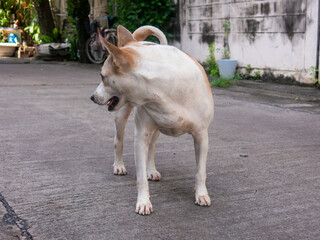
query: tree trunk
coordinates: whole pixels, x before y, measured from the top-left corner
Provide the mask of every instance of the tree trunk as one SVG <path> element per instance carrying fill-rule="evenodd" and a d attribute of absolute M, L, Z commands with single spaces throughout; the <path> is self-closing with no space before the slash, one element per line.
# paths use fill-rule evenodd
<path fill-rule="evenodd" d="M 42 35 L 52 35 L 55 26 L 51 10 L 49 2 L 49 0 L 37 0 L 39 1 L 33 0 L 37 13 L 39 20 L 39 24 L 40 30 Z"/>
<path fill-rule="evenodd" d="M 85 48 L 86 46 L 85 47 L 86 42 L 89 37 L 89 35 L 86 28 L 86 24 L 88 24 L 88 19 L 87 17 L 84 19 L 80 18 L 77 20 L 78 40 L 79 53 L 80 57 L 79 61 L 82 63 L 90 63 L 90 62 L 87 56 Z"/>
<path fill-rule="evenodd" d="M 90 11 L 90 6 L 88 0 L 68 0 L 67 3 L 67 9 L 68 15 L 77 20 L 78 45 L 79 52 L 80 56 L 80 62 L 84 63 L 88 63 L 90 61 L 89 60 L 86 53 L 85 46 L 86 41 L 89 37 L 89 34 L 87 33 L 86 26 L 88 24 L 89 18 L 88 20 L 88 15 Z"/>

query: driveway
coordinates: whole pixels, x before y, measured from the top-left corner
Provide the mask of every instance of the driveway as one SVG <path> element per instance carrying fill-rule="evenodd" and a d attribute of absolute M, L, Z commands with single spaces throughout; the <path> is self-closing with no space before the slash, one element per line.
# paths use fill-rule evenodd
<path fill-rule="evenodd" d="M 256 82 L 244 81 L 228 89 L 213 89 L 215 100 L 215 119 L 209 130 L 210 142 L 207 167 L 207 187 L 212 199 L 212 206 L 208 208 L 195 206 L 193 189 L 195 169 L 195 163 L 192 136 L 186 135 L 176 138 L 161 135 L 157 143 L 156 154 L 156 165 L 163 178 L 160 182 L 150 182 L 150 191 L 154 213 L 148 217 L 135 214 L 136 191 L 133 142 L 134 126 L 132 115 L 128 122 L 125 135 L 124 159 L 128 172 L 127 176 L 116 176 L 112 174 L 113 152 L 113 115 L 104 108 L 92 103 L 89 97 L 100 81 L 99 66 L 67 63 L 32 63 L 18 64 L 0 63 L 0 203 L 0 239 L 78 240 L 117 239 L 253 239 L 320 239 L 320 91 L 316 89 Z"/>

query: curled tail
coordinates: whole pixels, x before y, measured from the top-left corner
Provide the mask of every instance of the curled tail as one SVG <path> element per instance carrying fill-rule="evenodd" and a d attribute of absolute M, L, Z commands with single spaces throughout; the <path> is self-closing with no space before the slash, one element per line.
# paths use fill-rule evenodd
<path fill-rule="evenodd" d="M 148 25 L 147 25 L 139 28 L 134 31 L 133 36 L 137 41 L 143 41 L 149 36 L 154 36 L 158 38 L 161 45 L 168 45 L 166 37 L 162 31 L 155 27 Z"/>

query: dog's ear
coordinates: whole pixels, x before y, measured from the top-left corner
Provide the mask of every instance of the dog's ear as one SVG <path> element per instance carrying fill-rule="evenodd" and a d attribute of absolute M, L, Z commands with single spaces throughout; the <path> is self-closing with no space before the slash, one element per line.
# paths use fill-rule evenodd
<path fill-rule="evenodd" d="M 132 55 L 129 50 L 123 50 L 104 39 L 100 34 L 99 36 L 100 40 L 107 49 L 111 56 L 112 56 L 112 60 L 114 64 L 114 67 L 118 69 L 127 69 L 131 68 L 134 64 L 133 58 Z"/>
<path fill-rule="evenodd" d="M 133 41 L 136 42 L 136 41 L 133 37 L 132 33 L 124 27 L 121 25 L 119 25 L 117 29 L 118 39 L 118 47 L 122 47 L 128 44 L 128 43 Z"/>
<path fill-rule="evenodd" d="M 102 42 L 102 43 L 107 49 L 110 54 L 114 56 L 120 56 L 121 54 L 121 50 L 116 46 L 111 43 L 105 39 L 103 38 L 101 34 L 99 34 L 100 41 Z"/>

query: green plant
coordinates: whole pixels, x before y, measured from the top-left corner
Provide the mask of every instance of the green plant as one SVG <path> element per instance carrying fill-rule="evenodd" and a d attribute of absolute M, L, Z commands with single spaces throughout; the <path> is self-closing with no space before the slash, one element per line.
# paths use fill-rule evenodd
<path fill-rule="evenodd" d="M 222 59 L 230 59 L 230 51 L 228 49 L 224 49 L 218 48 L 215 50 L 218 52 L 222 52 Z"/>
<path fill-rule="evenodd" d="M 70 59 L 73 60 L 77 60 L 78 58 L 78 37 L 77 26 L 76 28 L 77 21 L 74 19 L 70 17 L 69 16 L 67 20 L 68 26 L 67 30 L 64 30 L 62 35 L 65 39 L 65 42 L 72 44 L 71 45 L 70 49 L 69 47 Z"/>
<path fill-rule="evenodd" d="M 0 9 L 0 27 L 8 27 L 11 25 L 13 21 L 11 16 L 10 15 L 10 11 L 5 9 Z"/>
<path fill-rule="evenodd" d="M 225 59 L 230 59 L 230 50 L 228 40 L 231 29 L 230 23 L 231 25 L 231 23 L 229 19 L 227 19 L 226 22 L 224 22 L 222 26 L 224 29 L 225 36 L 224 37 L 224 49 L 222 51 L 222 58 Z"/>
<path fill-rule="evenodd" d="M 216 62 L 215 53 L 215 47 L 212 42 L 211 44 L 210 42 L 209 49 L 209 55 L 207 56 L 206 63 L 208 64 L 208 68 L 210 76 L 214 77 L 219 76 L 219 70 L 218 66 Z"/>
<path fill-rule="evenodd" d="M 255 71 L 253 74 L 253 79 L 255 80 L 257 80 L 261 79 L 261 75 L 259 70 Z"/>
<path fill-rule="evenodd" d="M 15 27 L 20 29 L 24 29 L 28 26 L 30 26 L 33 20 L 36 16 L 35 8 L 33 4 L 32 0 L 0 0 L 0 27 Z M 30 43 L 32 36 L 29 36 L 28 31 L 22 31 L 22 40 L 27 41 L 25 42 Z"/>
<path fill-rule="evenodd" d="M 210 83 L 212 87 L 213 86 L 222 88 L 226 88 L 231 86 L 237 83 L 237 80 L 235 79 L 229 79 L 221 77 L 213 79 Z"/>
<path fill-rule="evenodd" d="M 251 73 L 253 69 L 252 70 L 251 64 L 247 64 L 245 68 L 244 66 L 246 73 L 245 71 L 244 78 L 249 79 L 251 77 Z"/>
<path fill-rule="evenodd" d="M 139 27 L 145 25 L 152 25 L 161 29 L 164 33 L 168 35 L 168 29 L 170 21 L 175 10 L 174 6 L 174 2 L 171 0 L 115 0 L 108 1 L 109 11 L 112 15 L 117 16 L 119 23 L 127 28 L 131 31 L 135 30 Z"/>
<path fill-rule="evenodd" d="M 233 79 L 237 81 L 238 80 L 242 80 L 243 79 L 243 75 L 239 74 L 234 74 L 233 77 Z"/>
<path fill-rule="evenodd" d="M 314 67 L 313 65 L 312 67 L 310 67 L 308 71 L 309 73 L 309 78 L 311 81 L 314 80 L 314 84 L 318 84 L 319 83 L 319 79 L 315 76 L 317 76 L 319 72 L 319 69 Z"/>
<path fill-rule="evenodd" d="M 224 28 L 226 36 L 227 35 L 231 32 L 229 31 L 231 31 L 230 24 L 231 23 L 229 19 L 224 23 L 223 23 L 222 27 Z"/>
<path fill-rule="evenodd" d="M 6 32 L 0 31 L 0 43 L 3 43 L 8 42 L 9 34 Z"/>
<path fill-rule="evenodd" d="M 40 28 L 37 22 L 37 17 L 35 17 L 32 21 L 30 25 L 24 28 L 24 32 L 25 30 L 30 36 L 34 43 L 41 44 L 42 42 L 42 40 L 40 36 Z"/>
<path fill-rule="evenodd" d="M 54 28 L 52 34 L 48 35 L 42 35 L 41 38 L 43 43 L 53 43 L 60 42 L 60 35 L 57 28 Z"/>

